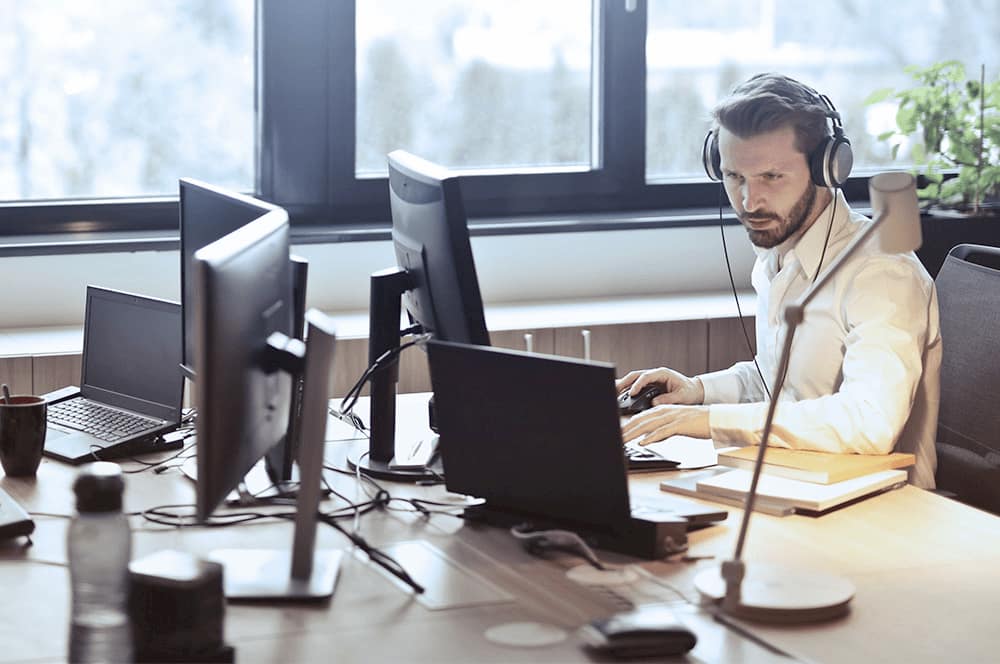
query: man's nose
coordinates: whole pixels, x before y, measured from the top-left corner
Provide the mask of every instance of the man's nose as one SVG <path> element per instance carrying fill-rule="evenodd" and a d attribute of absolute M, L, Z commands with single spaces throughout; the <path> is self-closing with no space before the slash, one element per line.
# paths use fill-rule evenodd
<path fill-rule="evenodd" d="M 741 188 L 742 206 L 746 212 L 751 213 L 763 206 L 763 199 L 760 192 L 760 188 L 753 185 L 749 182 L 744 182 Z"/>

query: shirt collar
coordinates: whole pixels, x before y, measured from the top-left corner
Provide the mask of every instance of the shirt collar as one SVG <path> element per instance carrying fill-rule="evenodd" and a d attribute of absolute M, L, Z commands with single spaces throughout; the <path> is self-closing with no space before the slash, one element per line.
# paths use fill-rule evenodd
<path fill-rule="evenodd" d="M 765 262 L 774 261 L 782 266 L 790 264 L 790 261 L 797 264 L 807 278 L 814 279 L 820 267 L 820 258 L 828 266 L 834 255 L 828 248 L 824 257 L 824 247 L 827 243 L 827 234 L 830 223 L 830 214 L 834 213 L 833 226 L 830 230 L 830 242 L 834 241 L 849 218 L 850 210 L 841 190 L 837 189 L 829 204 L 821 211 L 816 220 L 802 236 L 789 238 L 775 247 L 768 249 L 752 246 L 758 257 Z M 835 210 L 830 209 L 835 205 Z"/>

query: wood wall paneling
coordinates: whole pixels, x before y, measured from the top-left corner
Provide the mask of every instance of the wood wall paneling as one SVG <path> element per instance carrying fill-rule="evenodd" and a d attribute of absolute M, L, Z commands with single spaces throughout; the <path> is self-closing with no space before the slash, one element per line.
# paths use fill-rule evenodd
<path fill-rule="evenodd" d="M 737 362 L 751 360 L 756 351 L 755 328 L 755 317 L 749 315 L 743 319 L 750 342 L 752 350 L 748 350 L 747 343 L 738 318 L 713 319 L 708 322 L 708 371 L 714 371 L 727 368 Z"/>
<path fill-rule="evenodd" d="M 33 394 L 32 357 L 10 357 L 8 358 L 0 358 L 0 383 L 7 384 L 12 394 Z"/>
<path fill-rule="evenodd" d="M 666 366 L 689 375 L 703 372 L 707 364 L 708 351 L 707 320 L 691 320 L 580 327 L 557 328 L 555 332 L 555 354 L 578 358 L 584 358 L 584 343 L 583 330 L 590 330 L 591 360 L 614 363 L 619 377 L 630 371 Z"/>
<path fill-rule="evenodd" d="M 67 354 L 41 355 L 33 357 L 33 389 L 36 394 L 43 394 L 70 385 L 80 386 L 82 366 L 82 354 Z"/>

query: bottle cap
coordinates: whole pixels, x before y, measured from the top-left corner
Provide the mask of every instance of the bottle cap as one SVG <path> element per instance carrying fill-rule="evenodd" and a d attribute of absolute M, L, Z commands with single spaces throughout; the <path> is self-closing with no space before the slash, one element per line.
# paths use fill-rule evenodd
<path fill-rule="evenodd" d="M 122 506 L 122 495 L 124 488 L 124 480 L 120 466 L 114 463 L 106 462 L 97 462 L 85 466 L 78 474 L 73 486 L 76 497 L 76 507 L 78 512 L 100 512 L 119 511 Z"/>

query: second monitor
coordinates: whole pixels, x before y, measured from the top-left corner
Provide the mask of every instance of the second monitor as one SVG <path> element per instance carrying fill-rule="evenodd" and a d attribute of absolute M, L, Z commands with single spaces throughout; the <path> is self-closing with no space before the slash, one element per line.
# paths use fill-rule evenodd
<path fill-rule="evenodd" d="M 390 479 L 419 480 L 435 476 L 433 470 L 394 468 L 396 402 L 398 375 L 398 357 L 388 357 L 400 346 L 402 305 L 406 309 L 410 322 L 439 340 L 478 345 L 490 345 L 479 285 L 471 248 L 464 205 L 457 177 L 446 169 L 399 149 L 388 155 L 389 186 L 392 218 L 392 237 L 397 266 L 373 274 L 371 280 L 369 366 L 382 359 L 384 366 L 373 373 L 371 380 L 370 447 L 349 456 L 351 464 L 372 476 Z"/>
<path fill-rule="evenodd" d="M 181 178 L 179 182 L 180 234 L 182 314 L 183 318 L 182 335 L 183 356 L 182 371 L 189 380 L 197 382 L 195 321 L 194 310 L 194 256 L 197 251 L 236 230 L 272 212 L 284 212 L 279 206 L 191 178 Z M 285 483 L 293 480 L 293 463 L 297 450 L 301 404 L 302 376 L 292 376 L 290 411 L 283 443 L 270 451 L 266 458 L 267 473 L 272 483 L 282 489 L 287 489 Z M 291 255 L 290 264 L 292 289 L 291 312 L 288 324 L 279 331 L 298 339 L 303 339 L 307 273 L 308 263 L 303 259 Z"/>

